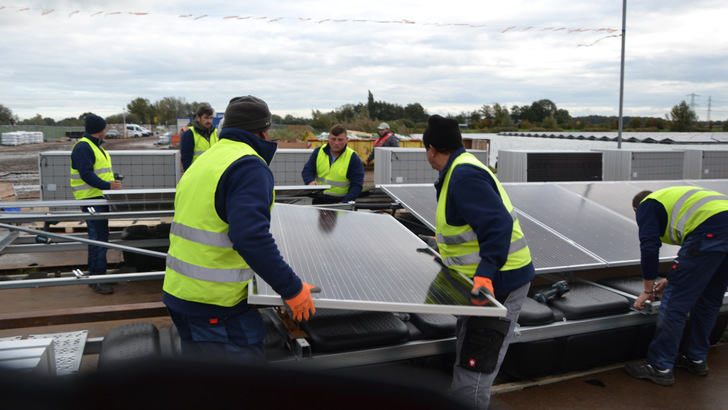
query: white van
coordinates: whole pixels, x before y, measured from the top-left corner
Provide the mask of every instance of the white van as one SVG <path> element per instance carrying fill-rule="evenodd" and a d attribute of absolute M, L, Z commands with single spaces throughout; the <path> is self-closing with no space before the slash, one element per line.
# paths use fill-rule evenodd
<path fill-rule="evenodd" d="M 127 133 L 129 137 L 142 137 L 152 135 L 152 132 L 145 128 L 135 124 L 127 124 L 126 127 Z"/>

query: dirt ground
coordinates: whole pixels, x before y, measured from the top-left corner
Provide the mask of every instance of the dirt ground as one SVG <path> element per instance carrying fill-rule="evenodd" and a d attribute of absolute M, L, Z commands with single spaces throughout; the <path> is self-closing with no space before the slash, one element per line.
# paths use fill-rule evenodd
<path fill-rule="evenodd" d="M 13 183 L 18 199 L 25 200 L 40 199 L 38 153 L 52 151 L 70 151 L 76 141 L 64 139 L 40 144 L 29 144 L 14 146 L 0 145 L 0 182 Z M 106 150 L 125 150 L 156 149 L 155 144 L 159 138 L 155 136 L 141 138 L 109 139 L 103 145 Z"/>

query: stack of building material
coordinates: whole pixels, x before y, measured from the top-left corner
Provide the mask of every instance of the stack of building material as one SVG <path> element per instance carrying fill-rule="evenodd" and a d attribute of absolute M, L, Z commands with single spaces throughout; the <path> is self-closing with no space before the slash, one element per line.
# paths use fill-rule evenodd
<path fill-rule="evenodd" d="M 10 132 L 2 133 L 2 145 L 9 145 L 14 146 L 27 144 L 42 143 L 43 141 L 43 132 L 16 131 L 14 132 Z"/>

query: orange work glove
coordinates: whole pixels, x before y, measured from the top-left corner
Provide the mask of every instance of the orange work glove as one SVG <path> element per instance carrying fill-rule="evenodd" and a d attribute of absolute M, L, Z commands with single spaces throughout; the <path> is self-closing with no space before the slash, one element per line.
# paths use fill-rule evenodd
<path fill-rule="evenodd" d="M 315 307 L 311 296 L 311 292 L 320 292 L 319 288 L 303 282 L 303 288 L 295 297 L 285 300 L 286 307 L 291 317 L 297 321 L 305 321 L 315 314 Z"/>
<path fill-rule="evenodd" d="M 493 297 L 494 291 L 491 279 L 484 277 L 478 276 L 474 276 L 473 280 L 474 284 L 473 288 L 471 292 L 471 303 L 478 306 L 483 306 L 491 302 L 489 300 L 485 295 L 488 294 Z"/>

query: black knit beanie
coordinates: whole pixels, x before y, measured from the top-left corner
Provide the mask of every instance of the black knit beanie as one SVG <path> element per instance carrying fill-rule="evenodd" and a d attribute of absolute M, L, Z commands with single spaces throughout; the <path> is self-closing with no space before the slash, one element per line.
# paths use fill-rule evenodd
<path fill-rule="evenodd" d="M 423 142 L 426 147 L 430 145 L 434 146 L 439 151 L 448 152 L 463 146 L 461 134 L 458 121 L 454 119 L 446 118 L 439 115 L 434 115 L 428 118 L 428 125 L 423 134 Z"/>
<path fill-rule="evenodd" d="M 248 131 L 254 133 L 264 131 L 270 128 L 271 124 L 271 114 L 266 103 L 261 99 L 251 96 L 242 96 L 231 99 L 225 111 L 222 129 L 229 128 L 234 128 Z"/>
<path fill-rule="evenodd" d="M 106 128 L 106 121 L 102 117 L 95 115 L 88 115 L 85 119 L 85 132 L 91 135 L 98 133 L 102 131 Z"/>

